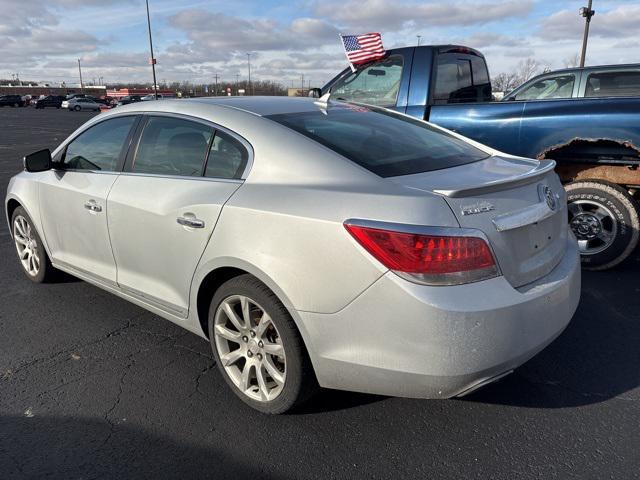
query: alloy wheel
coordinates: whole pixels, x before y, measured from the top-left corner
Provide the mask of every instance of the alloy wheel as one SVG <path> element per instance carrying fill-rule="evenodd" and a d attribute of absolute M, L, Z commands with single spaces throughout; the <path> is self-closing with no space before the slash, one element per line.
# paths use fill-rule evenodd
<path fill-rule="evenodd" d="M 19 258 L 25 271 L 31 276 L 37 276 L 41 265 L 41 260 L 38 251 L 38 244 L 35 236 L 30 224 L 25 217 L 19 215 L 14 218 L 13 233 L 14 239 Z"/>
<path fill-rule="evenodd" d="M 568 204 L 569 216 L 569 223 L 578 241 L 580 253 L 584 255 L 592 255 L 603 251 L 609 247 L 615 240 L 618 228 L 618 223 L 611 210 L 599 203 L 587 200 L 576 200 Z"/>
<path fill-rule="evenodd" d="M 260 305 L 245 295 L 233 295 L 224 299 L 217 308 L 214 319 L 214 342 L 223 368 L 235 386 L 246 396 L 256 401 L 267 402 L 276 399 L 282 391 L 286 380 L 286 357 L 282 340 L 274 323 L 271 318 Z"/>

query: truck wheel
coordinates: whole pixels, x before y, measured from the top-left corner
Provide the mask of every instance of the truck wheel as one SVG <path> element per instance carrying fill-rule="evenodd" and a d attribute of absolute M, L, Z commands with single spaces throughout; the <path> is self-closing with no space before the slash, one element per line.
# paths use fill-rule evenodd
<path fill-rule="evenodd" d="M 639 208 L 637 203 L 627 192 L 624 188 L 608 182 L 596 180 L 588 180 L 571 183 L 565 186 L 568 195 L 569 225 L 578 240 L 582 266 L 590 270 L 602 270 L 610 268 L 620 263 L 630 255 L 638 243 L 640 232 Z"/>

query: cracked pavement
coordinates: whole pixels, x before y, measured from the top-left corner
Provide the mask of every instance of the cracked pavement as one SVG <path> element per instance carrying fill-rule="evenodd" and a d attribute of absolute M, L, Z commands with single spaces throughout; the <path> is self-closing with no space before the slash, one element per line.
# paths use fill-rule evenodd
<path fill-rule="evenodd" d="M 229 390 L 218 373 L 208 343 L 173 324 L 86 283 L 69 277 L 59 284 L 33 285 L 21 273 L 6 225 L 0 227 L 0 416 L 0 479 L 29 478 L 267 478 L 271 479 L 334 478 L 640 478 L 640 310 L 639 255 L 610 272 L 584 272 L 582 302 L 568 329 L 542 353 L 506 378 L 463 399 L 439 401 L 388 398 L 325 390 L 299 413 L 268 418 L 244 406 Z M 21 155 L 55 145 L 91 115 L 53 110 L 0 109 L 0 193 L 3 199 L 8 178 L 20 169 Z"/>

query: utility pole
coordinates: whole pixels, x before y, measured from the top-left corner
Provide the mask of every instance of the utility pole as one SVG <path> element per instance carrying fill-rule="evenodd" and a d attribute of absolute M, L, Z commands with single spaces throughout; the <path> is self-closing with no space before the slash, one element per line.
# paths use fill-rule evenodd
<path fill-rule="evenodd" d="M 78 57 L 77 61 L 78 63 L 79 76 L 80 82 L 80 86 L 81 92 L 84 92 L 84 88 L 83 84 L 81 68 L 81 61 Z"/>
<path fill-rule="evenodd" d="M 152 67 L 153 81 L 154 97 L 156 101 L 158 98 L 157 86 L 155 66 L 156 64 L 156 60 L 153 53 L 153 49 L 151 28 L 149 6 L 148 0 L 145 0 L 146 4 L 146 9 L 148 25 L 148 32 L 150 48 L 150 55 L 151 53 L 150 63 Z"/>
<path fill-rule="evenodd" d="M 214 96 L 217 96 L 218 84 L 219 75 L 217 73 L 214 75 L 215 81 L 215 85 Z"/>
<path fill-rule="evenodd" d="M 586 52 L 589 30 L 590 23 L 591 19 L 595 14 L 595 10 L 592 9 L 592 0 L 588 0 L 588 6 L 580 8 L 579 12 L 581 16 L 585 17 L 585 25 L 583 38 L 582 51 L 580 61 L 580 67 L 584 67 L 585 62 Z"/>
<path fill-rule="evenodd" d="M 237 74 L 235 75 L 236 79 L 236 95 L 239 95 L 239 74 Z"/>
<path fill-rule="evenodd" d="M 420 46 L 421 40 L 421 35 L 416 35 L 417 37 L 417 46 Z"/>
<path fill-rule="evenodd" d="M 301 74 L 301 96 L 304 96 L 304 74 Z"/>
<path fill-rule="evenodd" d="M 247 53 L 248 65 L 248 94 L 251 95 L 251 68 L 250 59 L 251 53 Z"/>

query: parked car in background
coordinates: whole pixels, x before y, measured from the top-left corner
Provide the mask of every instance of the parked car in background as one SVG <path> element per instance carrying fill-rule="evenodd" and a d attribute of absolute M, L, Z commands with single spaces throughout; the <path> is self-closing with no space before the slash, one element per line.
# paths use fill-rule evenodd
<path fill-rule="evenodd" d="M 131 96 L 126 96 L 119 98 L 117 104 L 118 106 L 127 105 L 133 103 L 140 102 L 142 101 L 142 97 L 138 95 L 129 95 Z"/>
<path fill-rule="evenodd" d="M 82 97 L 78 98 L 77 97 L 69 100 L 64 100 L 61 105 L 61 107 L 70 111 L 79 111 L 83 110 L 100 111 L 100 105 L 91 99 Z"/>
<path fill-rule="evenodd" d="M 611 65 L 564 69 L 545 73 L 532 78 L 503 97 L 503 101 L 560 99 L 579 98 L 636 97 L 640 96 L 640 64 L 630 64 L 628 65 Z"/>
<path fill-rule="evenodd" d="M 150 94 L 142 97 L 141 98 L 142 101 L 147 101 L 159 99 L 158 100 L 165 98 L 162 94 L 157 94 L 157 99 L 155 94 Z"/>
<path fill-rule="evenodd" d="M 144 102 L 119 108 L 91 119 L 50 154 L 47 149 L 25 157 L 25 171 L 10 179 L 5 206 L 20 266 L 34 283 L 50 279 L 55 267 L 86 280 L 170 320 L 210 341 L 217 367 L 233 392 L 247 404 L 265 413 L 279 414 L 305 401 L 317 386 L 397 396 L 443 398 L 463 395 L 506 375 L 552 342 L 567 325 L 580 302 L 580 265 L 577 245 L 566 224 L 566 195 L 550 161 L 524 159 L 501 153 L 443 129 L 381 108 L 292 97 L 224 97 L 183 101 Z"/>
<path fill-rule="evenodd" d="M 627 258 L 636 247 L 640 236 L 640 216 L 637 200 L 640 195 L 640 79 L 637 65 L 594 67 L 545 74 L 525 84 L 499 102 L 492 101 L 490 79 L 484 56 L 472 48 L 454 45 L 403 48 L 390 50 L 385 58 L 359 67 L 354 73 L 347 68 L 315 95 L 330 93 L 332 98 L 382 106 L 437 124 L 501 151 L 524 157 L 557 160 L 556 169 L 568 192 L 570 226 L 578 239 L 584 267 L 597 270 L 613 267 Z"/>
<path fill-rule="evenodd" d="M 8 106 L 13 107 L 22 107 L 26 105 L 23 99 L 20 95 L 2 95 L 0 98 L 0 107 Z"/>
<path fill-rule="evenodd" d="M 37 100 L 36 99 L 35 106 L 36 109 L 43 109 L 47 107 L 61 108 L 62 104 L 65 100 L 65 96 L 55 96 L 51 95 Z"/>

